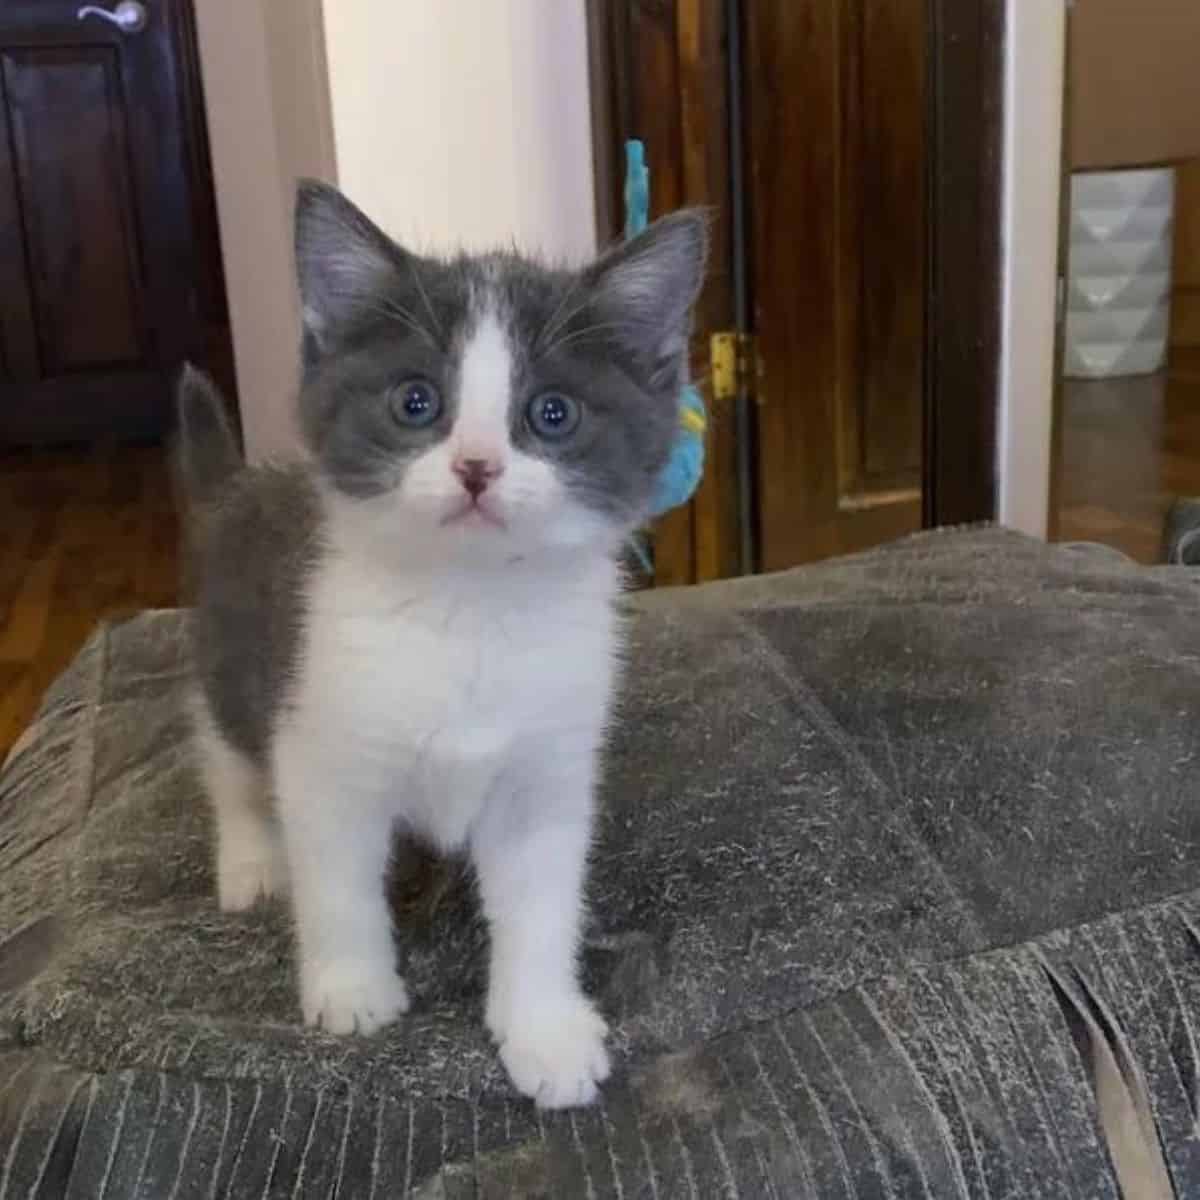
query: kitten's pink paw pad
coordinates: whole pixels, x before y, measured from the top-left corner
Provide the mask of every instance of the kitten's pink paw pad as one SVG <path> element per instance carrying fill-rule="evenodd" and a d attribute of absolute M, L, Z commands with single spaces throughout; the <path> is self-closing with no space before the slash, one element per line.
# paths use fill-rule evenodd
<path fill-rule="evenodd" d="M 330 963 L 305 968 L 302 984 L 302 1007 L 306 1024 L 340 1035 L 356 1033 L 367 1037 L 394 1021 L 409 1009 L 409 998 L 403 981 L 388 964 Z"/>
<path fill-rule="evenodd" d="M 605 1046 L 607 1024 L 586 999 L 578 997 L 565 1002 L 561 1009 L 539 1008 L 538 1013 L 509 1023 L 507 1035 L 500 1039 L 500 1058 L 514 1086 L 543 1108 L 566 1108 L 590 1104 L 597 1098 L 599 1086 L 610 1074 L 610 1062 Z"/>
<path fill-rule="evenodd" d="M 260 900 L 284 894 L 287 886 L 287 874 L 283 854 L 267 854 L 260 858 L 218 863 L 218 900 L 221 911 L 231 913 L 249 910 Z"/>

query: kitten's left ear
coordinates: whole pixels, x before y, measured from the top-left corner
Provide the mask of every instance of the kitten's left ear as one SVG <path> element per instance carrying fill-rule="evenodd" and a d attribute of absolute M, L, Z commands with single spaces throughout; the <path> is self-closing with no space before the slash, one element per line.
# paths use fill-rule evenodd
<path fill-rule="evenodd" d="M 668 375 L 681 372 L 687 346 L 691 311 L 702 286 L 708 246 L 708 219 L 701 209 L 685 209 L 659 219 L 636 237 L 606 253 L 589 270 L 598 306 L 618 325 L 618 336 L 646 362 L 656 382 L 673 382 Z"/>
<path fill-rule="evenodd" d="M 311 340 L 321 347 L 377 296 L 380 286 L 406 262 L 407 254 L 333 186 L 313 180 L 301 180 L 297 188 L 295 215 L 295 256 L 306 344 Z"/>

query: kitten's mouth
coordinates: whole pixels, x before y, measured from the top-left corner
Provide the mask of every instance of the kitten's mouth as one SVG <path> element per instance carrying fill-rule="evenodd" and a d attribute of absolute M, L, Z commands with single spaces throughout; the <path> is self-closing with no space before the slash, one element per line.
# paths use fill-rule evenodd
<path fill-rule="evenodd" d="M 443 527 L 453 525 L 484 524 L 503 530 L 508 527 L 502 518 L 492 510 L 475 500 L 467 500 L 443 516 L 440 523 Z"/>

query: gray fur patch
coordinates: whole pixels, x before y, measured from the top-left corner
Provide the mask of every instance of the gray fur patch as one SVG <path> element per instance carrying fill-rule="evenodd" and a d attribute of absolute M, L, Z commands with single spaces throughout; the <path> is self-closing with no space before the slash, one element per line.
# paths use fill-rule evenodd
<path fill-rule="evenodd" d="M 304 467 L 245 469 L 233 478 L 218 501 L 192 513 L 190 566 L 195 603 L 190 630 L 193 658 L 197 674 L 217 725 L 228 741 L 262 767 L 267 763 L 271 737 L 297 663 L 303 626 L 306 585 L 320 553 L 321 509 L 312 478 Z"/>

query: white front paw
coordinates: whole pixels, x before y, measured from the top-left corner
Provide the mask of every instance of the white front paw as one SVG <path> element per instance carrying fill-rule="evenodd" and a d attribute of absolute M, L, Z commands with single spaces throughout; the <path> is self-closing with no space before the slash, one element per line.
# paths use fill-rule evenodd
<path fill-rule="evenodd" d="M 305 1023 L 335 1034 L 357 1033 L 367 1036 L 395 1020 L 409 1009 L 409 1001 L 404 982 L 396 973 L 390 961 L 336 961 L 325 963 L 304 964 L 301 983 L 301 999 Z"/>
<path fill-rule="evenodd" d="M 561 1004 L 536 1003 L 530 1010 L 502 1022 L 489 1010 L 488 1026 L 499 1043 L 500 1058 L 514 1086 L 543 1108 L 564 1108 L 589 1104 L 596 1099 L 598 1087 L 609 1075 L 611 1065 L 604 1045 L 608 1025 L 584 996 L 576 994 L 564 998 Z"/>

